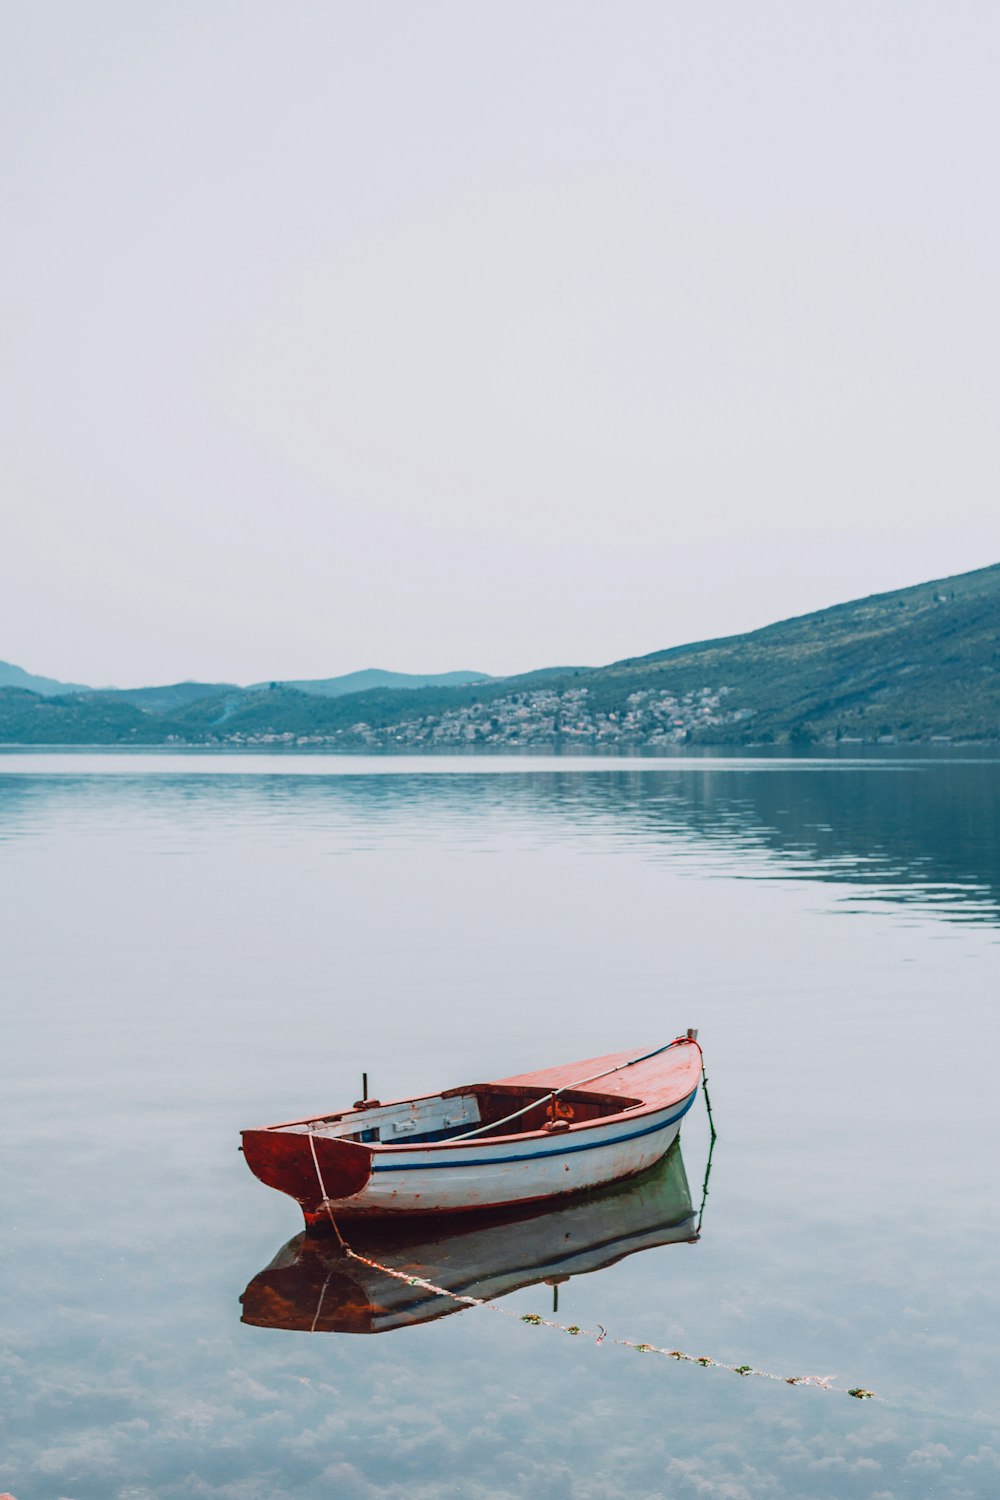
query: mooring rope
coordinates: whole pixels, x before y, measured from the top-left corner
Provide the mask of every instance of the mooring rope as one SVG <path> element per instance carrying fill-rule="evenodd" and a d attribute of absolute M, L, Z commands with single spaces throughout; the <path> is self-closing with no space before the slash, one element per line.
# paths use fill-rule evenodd
<path fill-rule="evenodd" d="M 353 1250 L 344 1239 L 334 1217 L 320 1167 L 313 1134 L 309 1131 L 308 1138 L 321 1195 L 333 1231 L 346 1256 L 400 1282 L 452 1300 L 466 1306 L 483 1308 L 532 1326 L 542 1326 L 573 1336 L 589 1338 L 598 1346 L 606 1342 L 641 1353 L 658 1355 L 680 1362 L 689 1362 L 705 1368 L 719 1368 L 743 1377 L 751 1376 L 794 1386 L 809 1386 L 828 1391 L 843 1393 L 860 1400 L 882 1400 L 872 1391 L 863 1387 L 841 1387 L 834 1384 L 835 1375 L 781 1376 L 746 1364 L 734 1365 L 706 1356 L 695 1356 L 679 1349 L 668 1349 L 648 1343 L 609 1337 L 606 1329 L 600 1323 L 595 1330 L 564 1324 L 532 1313 L 522 1314 L 491 1301 L 456 1292 L 440 1286 L 426 1278 L 396 1270 Z M 713 1148 L 716 1135 L 706 1089 L 706 1102 L 708 1106 Z M 326 1284 L 310 1331 L 316 1331 Z M 703 1215 L 707 1186 L 707 1173 L 701 1211 Z"/>
<path fill-rule="evenodd" d="M 538 1106 L 548 1103 L 564 1093 L 631 1067 L 660 1055 L 664 1052 L 685 1043 L 689 1043 L 697 1047 L 703 1058 L 702 1050 L 695 1037 L 690 1035 L 677 1038 L 647 1053 L 564 1085 L 541 1096 L 497 1121 L 489 1122 L 463 1134 L 450 1138 L 449 1144 L 469 1140 L 488 1130 L 494 1130 L 522 1116 Z"/>
<path fill-rule="evenodd" d="M 593 1330 L 574 1325 L 568 1325 L 532 1313 L 522 1314 L 493 1302 L 444 1288 L 423 1277 L 395 1270 L 371 1258 L 360 1254 L 343 1244 L 348 1257 L 407 1285 L 420 1288 L 437 1295 L 449 1298 L 466 1306 L 484 1308 L 532 1326 L 542 1326 L 573 1336 L 589 1337 L 597 1346 L 605 1342 L 641 1353 L 657 1354 L 679 1362 L 689 1362 L 703 1367 L 723 1369 L 743 1377 L 752 1376 L 791 1385 L 813 1386 L 824 1390 L 841 1392 L 861 1400 L 880 1399 L 874 1392 L 862 1387 L 841 1387 L 834 1384 L 836 1377 L 832 1375 L 782 1376 L 746 1364 L 734 1365 L 706 1356 L 695 1356 L 679 1349 L 670 1349 L 622 1338 L 610 1338 L 606 1329 L 600 1324 Z"/>

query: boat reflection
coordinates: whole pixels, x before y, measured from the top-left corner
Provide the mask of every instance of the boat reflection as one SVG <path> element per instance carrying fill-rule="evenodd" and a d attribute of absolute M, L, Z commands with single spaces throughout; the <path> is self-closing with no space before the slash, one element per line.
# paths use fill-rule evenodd
<path fill-rule="evenodd" d="M 350 1225 L 348 1237 L 353 1249 L 395 1272 L 422 1277 L 454 1292 L 488 1301 L 541 1282 L 557 1287 L 572 1276 L 600 1270 L 635 1252 L 666 1244 L 694 1242 L 699 1236 L 701 1215 L 693 1205 L 678 1140 L 662 1160 L 640 1176 L 544 1210 L 462 1215 L 410 1221 L 396 1226 L 359 1221 Z M 376 1333 L 427 1322 L 462 1310 L 461 1305 L 344 1256 L 335 1239 L 300 1233 L 251 1281 L 242 1297 L 242 1322 L 256 1326 L 316 1332 Z"/>

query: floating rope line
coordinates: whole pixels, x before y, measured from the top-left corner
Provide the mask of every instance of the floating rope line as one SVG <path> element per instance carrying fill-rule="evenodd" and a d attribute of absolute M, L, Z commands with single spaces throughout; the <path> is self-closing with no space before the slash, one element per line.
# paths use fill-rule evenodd
<path fill-rule="evenodd" d="M 600 1324 L 593 1330 L 574 1325 L 568 1325 L 531 1313 L 523 1314 L 489 1301 L 443 1288 L 423 1277 L 395 1270 L 355 1251 L 345 1244 L 344 1249 L 348 1257 L 407 1285 L 449 1298 L 466 1306 L 484 1308 L 531 1326 L 543 1326 L 569 1335 L 590 1338 L 597 1346 L 605 1342 L 641 1353 L 655 1354 L 680 1362 L 689 1362 L 707 1368 L 723 1369 L 743 1377 L 752 1376 L 790 1385 L 812 1386 L 824 1390 L 843 1393 L 860 1400 L 881 1399 L 872 1391 L 862 1387 L 840 1387 L 834 1384 L 835 1375 L 780 1376 L 746 1364 L 734 1365 L 705 1356 L 695 1356 L 679 1349 L 670 1349 L 622 1338 L 609 1338 L 607 1330 Z"/>
<path fill-rule="evenodd" d="M 695 1356 L 679 1349 L 667 1349 L 648 1343 L 619 1338 L 608 1339 L 607 1330 L 600 1324 L 593 1330 L 561 1323 L 534 1313 L 522 1314 L 493 1302 L 444 1288 L 423 1277 L 393 1269 L 352 1249 L 344 1239 L 336 1222 L 325 1186 L 312 1132 L 308 1137 L 319 1188 L 331 1227 L 345 1256 L 411 1287 L 417 1287 L 467 1306 L 482 1308 L 516 1320 L 530 1326 L 543 1326 L 569 1335 L 589 1338 L 598 1346 L 606 1342 L 644 1354 L 653 1354 L 680 1362 L 689 1362 L 705 1368 L 719 1368 L 743 1377 L 755 1377 L 795 1386 L 809 1386 L 828 1391 L 843 1393 L 860 1400 L 883 1400 L 872 1391 L 860 1386 L 850 1388 L 835 1386 L 834 1375 L 780 1376 L 746 1364 L 734 1365 L 705 1356 Z M 704 1212 L 711 1161 L 716 1135 L 706 1087 L 705 1096 L 711 1128 L 711 1142 L 698 1223 L 699 1230 Z M 325 1283 L 311 1331 L 315 1331 L 326 1290 Z"/>

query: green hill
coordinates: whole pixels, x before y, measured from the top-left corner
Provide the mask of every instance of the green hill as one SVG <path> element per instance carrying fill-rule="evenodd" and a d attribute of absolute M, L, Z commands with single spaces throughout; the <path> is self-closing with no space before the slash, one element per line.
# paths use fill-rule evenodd
<path fill-rule="evenodd" d="M 924 740 L 939 736 L 983 740 L 1000 739 L 1000 564 L 969 573 L 855 601 L 782 622 L 748 634 L 682 647 L 602 668 L 587 678 L 594 703 L 617 705 L 630 690 L 667 687 L 675 693 L 726 685 L 726 709 L 745 711 L 747 718 L 724 726 L 709 727 L 697 737 L 710 742 L 811 740 L 840 738 Z"/>
<path fill-rule="evenodd" d="M 232 690 L 231 685 L 226 684 L 187 681 L 175 684 L 115 690 L 115 696 L 122 701 L 130 703 L 153 714 L 166 715 L 185 708 L 198 700 Z"/>
<path fill-rule="evenodd" d="M 331 737 L 336 743 L 425 745 L 722 744 L 954 739 L 985 741 L 1000 739 L 1000 569 L 1000 565 L 837 606 L 741 635 L 689 645 L 592 669 L 554 669 L 457 688 L 365 692 L 321 703 L 284 686 L 221 701 L 207 698 L 183 717 L 185 725 L 227 734 Z"/>
<path fill-rule="evenodd" d="M 162 744 L 178 732 L 164 720 L 152 716 L 112 692 L 100 694 L 80 693 L 47 696 L 17 688 L 0 688 L 0 743 L 31 745 L 51 745 Z"/>
<path fill-rule="evenodd" d="M 334 695 L 287 683 L 249 688 L 183 683 L 170 688 L 47 696 L 17 688 L 0 688 L 0 743 L 256 744 L 279 741 L 349 748 L 656 747 L 673 744 L 824 743 L 859 741 L 1000 740 L 1000 564 L 976 571 L 844 604 L 736 636 L 678 647 L 596 668 L 557 668 L 457 685 L 386 687 Z"/>
<path fill-rule="evenodd" d="M 413 689 L 425 687 L 451 687 L 489 680 L 488 675 L 479 672 L 459 670 L 440 674 L 425 675 L 395 672 L 379 669 L 365 669 L 326 679 L 283 680 L 269 684 L 256 684 L 256 688 L 273 687 L 290 687 L 312 694 L 324 696 L 340 696 L 378 689 Z"/>

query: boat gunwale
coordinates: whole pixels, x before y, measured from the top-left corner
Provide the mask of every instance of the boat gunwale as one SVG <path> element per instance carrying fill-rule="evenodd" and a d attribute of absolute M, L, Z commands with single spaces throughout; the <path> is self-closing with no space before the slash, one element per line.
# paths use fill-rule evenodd
<path fill-rule="evenodd" d="M 567 1129 L 555 1131 L 544 1128 L 498 1136 L 476 1135 L 467 1139 L 455 1138 L 426 1142 L 353 1141 L 343 1137 L 319 1137 L 343 1142 L 380 1156 L 502 1146 L 517 1142 L 530 1142 L 560 1139 L 609 1125 L 634 1121 L 688 1100 L 701 1081 L 700 1048 L 695 1081 L 680 1092 L 673 1091 L 666 1097 L 610 1096 L 622 1100 L 623 1107 L 613 1114 L 595 1117 L 591 1120 L 567 1122 Z M 318 1132 L 300 1131 L 294 1127 L 337 1122 L 356 1113 L 362 1120 L 366 1111 L 349 1109 L 324 1115 L 305 1117 L 259 1128 L 267 1132 L 312 1135 Z M 378 1103 L 381 1110 L 447 1097 L 456 1097 L 482 1089 L 500 1088 L 512 1091 L 504 1080 L 501 1084 L 473 1084 Z M 547 1090 L 543 1088 L 538 1103 L 553 1093 L 580 1094 L 587 1091 L 580 1089 Z M 590 1097 L 600 1099 L 601 1095 L 594 1093 Z"/>

